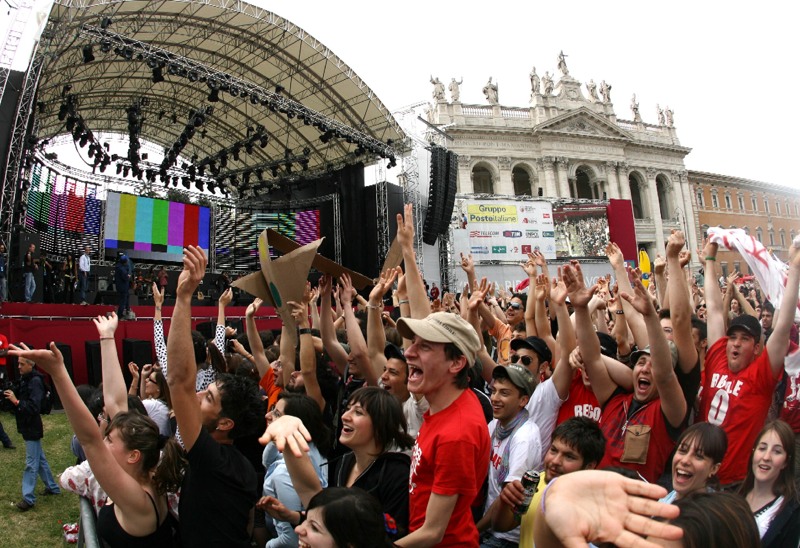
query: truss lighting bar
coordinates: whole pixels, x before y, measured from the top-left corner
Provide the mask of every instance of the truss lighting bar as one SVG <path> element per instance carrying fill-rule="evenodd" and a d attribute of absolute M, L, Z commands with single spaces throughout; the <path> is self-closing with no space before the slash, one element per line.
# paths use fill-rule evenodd
<path fill-rule="evenodd" d="M 110 50 L 130 48 L 134 58 L 141 56 L 141 60 L 157 60 L 172 68 L 168 73 L 181 74 L 196 74 L 199 81 L 204 82 L 213 81 L 221 85 L 238 88 L 238 94 L 258 98 L 260 103 L 286 115 L 290 118 L 296 117 L 305 121 L 323 131 L 329 131 L 351 143 L 355 144 L 384 158 L 394 159 L 397 155 L 393 147 L 344 124 L 329 118 L 291 99 L 234 76 L 210 68 L 196 61 L 172 53 L 167 50 L 136 40 L 128 38 L 108 30 L 88 25 L 83 25 L 79 35 L 99 43 L 110 44 Z"/>

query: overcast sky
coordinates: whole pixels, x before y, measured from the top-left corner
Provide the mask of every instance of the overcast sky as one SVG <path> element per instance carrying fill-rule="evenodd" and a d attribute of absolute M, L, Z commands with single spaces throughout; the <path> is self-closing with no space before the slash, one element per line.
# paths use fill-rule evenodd
<path fill-rule="evenodd" d="M 604 79 L 613 86 L 611 97 L 618 118 L 633 119 L 629 106 L 632 94 L 636 92 L 644 122 L 657 123 L 656 104 L 673 108 L 680 143 L 693 149 L 684 162 L 688 169 L 724 174 L 800 188 L 800 173 L 791 167 L 799 146 L 800 110 L 789 100 L 800 93 L 796 23 L 800 9 L 792 2 L 765 1 L 754 3 L 707 1 L 642 2 L 630 1 L 515 2 L 504 0 L 477 2 L 451 2 L 412 0 L 390 3 L 361 0 L 330 1 L 254 0 L 257 4 L 285 17 L 319 39 L 353 69 L 392 111 L 421 100 L 431 100 L 431 74 L 447 84 L 452 77 L 463 80 L 461 102 L 486 104 L 481 89 L 491 75 L 499 84 L 499 103 L 510 106 L 529 106 L 529 72 L 534 65 L 539 75 L 557 73 L 557 54 L 563 49 L 571 75 L 586 84 L 592 77 L 598 85 Z"/>
<path fill-rule="evenodd" d="M 656 104 L 673 109 L 680 143 L 693 149 L 686 159 L 686 168 L 753 179 L 800 189 L 800 174 L 792 168 L 799 144 L 800 112 L 791 99 L 800 94 L 796 24 L 800 10 L 793 2 L 762 1 L 757 3 L 677 0 L 669 3 L 632 1 L 515 2 L 504 0 L 485 2 L 445 2 L 414 0 L 390 3 L 371 0 L 251 0 L 255 3 L 285 17 L 317 38 L 348 64 L 393 112 L 416 102 L 431 100 L 431 74 L 447 84 L 452 77 L 463 78 L 461 101 L 467 103 L 486 104 L 481 89 L 491 75 L 498 84 L 501 105 L 527 107 L 530 93 L 529 73 L 533 65 L 541 77 L 546 70 L 556 74 L 557 54 L 563 49 L 571 75 L 586 84 L 592 77 L 598 85 L 603 79 L 613 86 L 611 96 L 618 118 L 631 120 L 630 99 L 636 92 L 644 122 L 656 123 Z M 52 0 L 35 0 L 40 7 Z M 8 24 L 8 15 L 0 24 L 0 29 Z"/>

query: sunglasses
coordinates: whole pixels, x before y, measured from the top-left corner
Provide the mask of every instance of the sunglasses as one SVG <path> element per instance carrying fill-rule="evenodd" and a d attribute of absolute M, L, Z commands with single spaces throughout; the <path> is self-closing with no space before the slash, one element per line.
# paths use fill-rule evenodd
<path fill-rule="evenodd" d="M 510 359 L 512 363 L 516 364 L 516 363 L 520 362 L 526 367 L 530 367 L 533 363 L 533 358 L 529 356 L 521 356 L 516 354 L 512 355 Z"/>
<path fill-rule="evenodd" d="M 517 302 L 510 302 L 506 309 L 510 308 L 515 310 L 519 310 L 522 308 L 522 304 Z"/>

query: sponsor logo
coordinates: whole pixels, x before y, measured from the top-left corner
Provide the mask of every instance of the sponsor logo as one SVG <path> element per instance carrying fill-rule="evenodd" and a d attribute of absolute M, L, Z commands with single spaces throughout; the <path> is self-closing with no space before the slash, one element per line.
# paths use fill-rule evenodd
<path fill-rule="evenodd" d="M 532 246 L 523 244 L 521 247 L 521 250 L 523 254 L 527 254 L 532 253 Z"/>
<path fill-rule="evenodd" d="M 489 250 L 488 247 L 484 246 L 472 246 L 471 249 L 471 253 L 474 254 L 489 254 Z"/>
<path fill-rule="evenodd" d="M 537 230 L 526 230 L 526 237 L 529 238 L 539 238 L 539 231 Z"/>
<path fill-rule="evenodd" d="M 548 213 L 543 213 L 542 218 L 545 219 L 550 219 L 551 217 L 552 216 Z"/>
<path fill-rule="evenodd" d="M 517 223 L 517 208 L 515 205 L 485 204 L 472 204 L 467 206 L 468 222 L 473 223 Z"/>
<path fill-rule="evenodd" d="M 506 246 L 492 246 L 492 253 L 495 254 L 503 254 L 507 253 L 507 249 Z"/>
<path fill-rule="evenodd" d="M 554 231 L 542 231 L 542 237 L 546 238 L 549 237 L 554 237 Z"/>
<path fill-rule="evenodd" d="M 474 230 L 469 232 L 469 238 L 487 238 L 499 236 L 500 232 L 498 231 L 482 231 Z"/>
<path fill-rule="evenodd" d="M 506 230 L 502 232 L 503 237 L 510 238 L 518 238 L 522 237 L 522 232 L 518 230 Z"/>

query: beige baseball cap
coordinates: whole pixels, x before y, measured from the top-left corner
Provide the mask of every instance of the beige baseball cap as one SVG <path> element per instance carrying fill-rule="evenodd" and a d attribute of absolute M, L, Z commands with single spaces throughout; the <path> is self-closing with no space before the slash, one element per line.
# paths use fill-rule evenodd
<path fill-rule="evenodd" d="M 416 335 L 430 342 L 452 343 L 467 357 L 467 366 L 472 366 L 475 362 L 477 353 L 480 349 L 481 344 L 477 334 L 471 324 L 458 315 L 447 312 L 435 312 L 422 319 L 401 318 L 397 323 L 397 329 L 404 338 L 411 339 Z"/>

